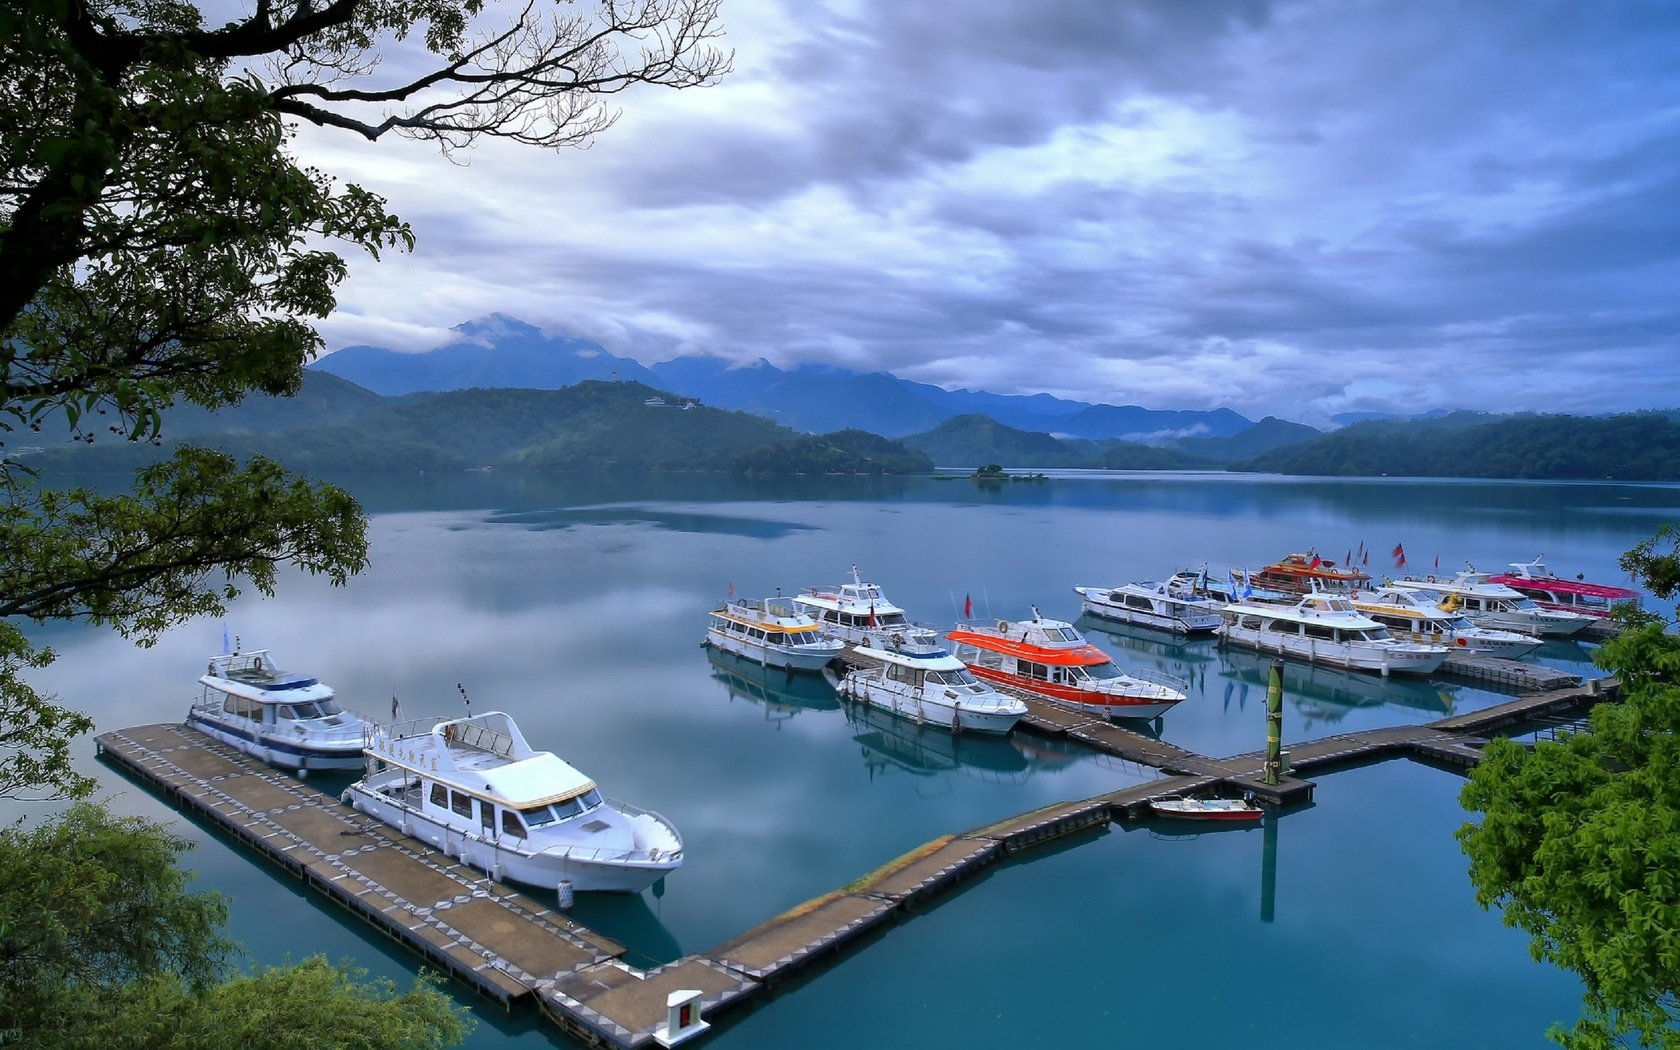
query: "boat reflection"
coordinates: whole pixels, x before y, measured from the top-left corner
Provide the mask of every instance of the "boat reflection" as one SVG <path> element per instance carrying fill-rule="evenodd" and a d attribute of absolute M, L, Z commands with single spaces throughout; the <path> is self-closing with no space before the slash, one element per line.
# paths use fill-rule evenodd
<path fill-rule="evenodd" d="M 871 778 L 896 771 L 925 778 L 953 772 L 978 779 L 997 782 L 1024 782 L 1035 762 L 1010 737 L 992 734 L 952 733 L 948 727 L 917 724 L 864 703 L 846 705 L 846 714 Z"/>
<path fill-rule="evenodd" d="M 836 691 L 819 675 L 790 671 L 777 667 L 763 667 L 758 663 L 708 645 L 706 652 L 713 680 L 722 685 L 731 700 L 742 699 L 764 706 L 766 721 L 784 721 L 806 710 L 833 710 L 841 706 Z"/>
<path fill-rule="evenodd" d="M 683 954 L 679 943 L 656 914 L 657 900 L 663 893 L 663 882 L 654 885 L 651 892 L 656 901 L 650 905 L 647 893 L 629 894 L 577 894 L 573 908 L 567 912 L 569 918 L 616 941 L 628 950 L 624 961 L 646 970 L 677 960 Z"/>
<path fill-rule="evenodd" d="M 1283 681 L 1285 698 L 1307 719 L 1307 724 L 1337 722 L 1354 708 L 1372 708 L 1389 705 L 1416 709 L 1437 716 L 1453 713 L 1457 688 L 1406 676 L 1383 677 L 1375 674 L 1285 659 Z M 1254 700 L 1263 704 L 1273 656 L 1229 645 L 1216 650 L 1226 678 L 1228 707 L 1232 692 L 1254 690 Z"/>
<path fill-rule="evenodd" d="M 1110 652 L 1123 667 L 1159 671 L 1173 676 L 1189 684 L 1192 692 L 1205 692 L 1207 676 L 1218 672 L 1218 642 L 1212 636 L 1176 637 L 1149 628 L 1082 614 L 1075 625 L 1102 648 Z"/>

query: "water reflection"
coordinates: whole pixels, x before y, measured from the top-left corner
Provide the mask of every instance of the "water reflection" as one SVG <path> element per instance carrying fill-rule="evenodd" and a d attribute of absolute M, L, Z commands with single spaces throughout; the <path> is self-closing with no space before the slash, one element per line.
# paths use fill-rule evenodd
<path fill-rule="evenodd" d="M 1205 692 L 1208 675 L 1219 671 L 1217 639 L 1208 637 L 1187 638 L 1160 631 L 1083 614 L 1075 625 L 1094 644 L 1115 657 L 1115 661 L 1123 670 L 1139 668 L 1164 672 L 1188 683 L 1194 692 Z"/>
<path fill-rule="evenodd" d="M 872 780 L 897 771 L 921 778 L 952 772 L 995 783 L 1020 783 L 1027 780 L 1033 761 L 1015 744 L 1012 737 L 988 734 L 952 733 L 948 728 L 920 725 L 865 704 L 847 704 L 846 716 Z"/>
<path fill-rule="evenodd" d="M 1388 677 L 1286 659 L 1283 680 L 1285 696 L 1305 720 L 1307 727 L 1338 722 L 1354 709 L 1388 706 L 1404 707 L 1424 712 L 1431 719 L 1454 713 L 1456 688 L 1417 678 L 1397 675 Z M 1273 657 L 1232 645 L 1215 650 L 1228 680 L 1225 690 L 1227 706 L 1234 697 L 1241 708 L 1252 690 L 1256 702 L 1263 701 Z"/>
<path fill-rule="evenodd" d="M 732 653 L 705 646 L 713 680 L 721 684 L 731 700 L 741 699 L 763 705 L 766 721 L 779 722 L 795 717 L 802 712 L 834 710 L 840 706 L 836 692 L 821 675 L 766 667 Z"/>

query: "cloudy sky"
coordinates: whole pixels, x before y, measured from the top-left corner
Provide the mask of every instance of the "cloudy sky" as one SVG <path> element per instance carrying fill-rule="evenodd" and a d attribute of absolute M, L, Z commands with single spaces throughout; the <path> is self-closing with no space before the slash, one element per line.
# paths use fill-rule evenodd
<path fill-rule="evenodd" d="M 723 15 L 736 68 L 718 87 L 678 92 L 651 88 L 619 95 L 623 117 L 588 150 L 553 153 L 491 141 L 451 163 L 429 147 L 306 128 L 297 145 L 307 160 L 386 195 L 420 239 L 414 254 L 356 262 L 323 333 L 332 348 L 364 343 L 418 351 L 448 341 L 451 326 L 498 311 L 649 363 L 686 353 L 882 370 L 927 383 L 1159 408 L 1216 408 L 1321 423 L 1337 412 L 1456 409 L 1594 412 L 1680 406 L 1680 6 L 1671 3 L 1419 0 L 724 0 Z"/>

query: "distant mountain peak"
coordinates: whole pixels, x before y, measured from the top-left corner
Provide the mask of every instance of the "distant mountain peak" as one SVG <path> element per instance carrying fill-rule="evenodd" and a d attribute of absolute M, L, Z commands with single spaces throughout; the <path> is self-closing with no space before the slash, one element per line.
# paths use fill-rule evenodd
<path fill-rule="evenodd" d="M 453 326 L 451 330 L 489 349 L 494 349 L 497 341 L 512 338 L 526 339 L 543 337 L 540 329 L 521 320 L 501 313 L 493 313 L 485 317 L 469 321 Z"/>

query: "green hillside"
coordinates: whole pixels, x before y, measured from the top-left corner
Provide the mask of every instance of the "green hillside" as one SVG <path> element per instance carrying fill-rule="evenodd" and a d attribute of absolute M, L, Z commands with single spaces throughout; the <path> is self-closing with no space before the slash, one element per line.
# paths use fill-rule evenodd
<path fill-rule="evenodd" d="M 1489 416 L 1467 412 L 1424 421 L 1376 421 L 1353 425 L 1306 444 L 1277 450 L 1245 462 L 1235 469 L 1314 475 L 1361 476 L 1385 475 L 1531 479 L 1602 479 L 1673 480 L 1680 477 L 1680 425 L 1663 413 L 1649 412 L 1594 418 L 1553 415 Z"/>

